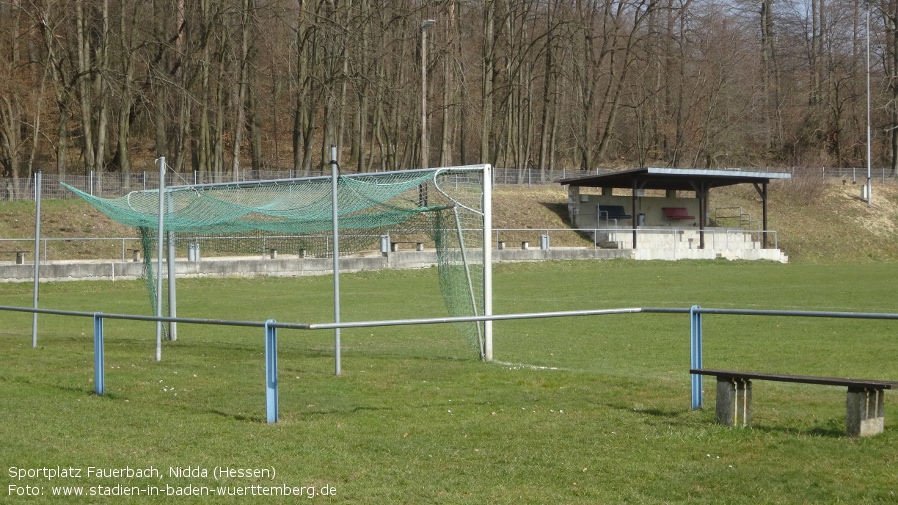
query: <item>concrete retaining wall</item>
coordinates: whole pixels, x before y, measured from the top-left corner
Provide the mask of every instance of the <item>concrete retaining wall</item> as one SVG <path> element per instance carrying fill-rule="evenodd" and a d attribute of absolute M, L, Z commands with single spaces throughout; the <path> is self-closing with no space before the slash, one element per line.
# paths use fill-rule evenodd
<path fill-rule="evenodd" d="M 328 275 L 332 273 L 333 260 L 329 258 L 267 258 L 204 258 L 199 261 L 176 260 L 175 264 L 177 276 L 182 278 L 197 277 L 232 277 L 253 276 L 294 277 L 312 275 Z M 43 282 L 55 281 L 136 279 L 143 275 L 143 263 L 113 261 L 42 262 L 39 279 Z M 429 268 L 436 264 L 436 253 L 432 251 L 408 251 L 373 256 L 340 258 L 340 272 L 352 272 L 372 270 Z M 607 259 L 630 256 L 629 252 L 619 250 L 567 249 L 494 251 L 495 262 L 512 261 L 536 261 L 554 259 Z M 33 282 L 34 275 L 33 264 L 16 264 L 4 262 L 0 264 L 0 282 Z"/>
<path fill-rule="evenodd" d="M 784 261 L 781 251 L 755 249 L 752 256 L 731 257 L 730 251 L 703 250 L 673 251 L 650 250 L 575 248 L 553 248 L 546 250 L 530 248 L 493 250 L 494 263 L 554 260 L 599 260 L 620 258 L 645 260 L 710 259 L 722 258 L 731 259 L 763 259 L 777 261 Z M 175 265 L 178 277 L 239 277 L 252 276 L 295 277 L 311 275 L 328 275 L 332 272 L 333 260 L 329 258 L 292 258 L 280 257 L 273 259 L 231 257 L 227 258 L 204 258 L 199 261 L 176 260 Z M 136 279 L 143 275 L 143 264 L 138 262 L 106 261 L 96 260 L 92 261 L 42 263 L 40 271 L 40 280 L 44 282 L 55 281 Z M 340 258 L 340 272 L 351 272 L 390 269 L 409 269 L 428 268 L 436 265 L 436 251 L 393 251 L 385 255 L 376 255 Z M 11 262 L 0 262 L 0 282 L 33 282 L 34 273 L 32 264 L 15 264 Z M 470 261 L 479 261 L 480 253 L 470 256 Z"/>

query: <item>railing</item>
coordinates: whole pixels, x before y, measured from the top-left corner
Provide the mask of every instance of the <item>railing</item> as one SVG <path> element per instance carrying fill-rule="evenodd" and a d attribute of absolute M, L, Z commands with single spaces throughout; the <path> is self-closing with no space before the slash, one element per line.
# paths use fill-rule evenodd
<path fill-rule="evenodd" d="M 898 314 L 888 313 L 869 313 L 818 311 L 798 311 L 751 309 L 726 309 L 702 308 L 696 305 L 688 309 L 690 316 L 690 369 L 703 369 L 703 355 L 702 314 L 754 316 L 818 317 L 837 318 L 894 320 L 898 319 Z M 702 408 L 702 376 L 698 374 L 691 374 L 691 408 L 694 410 Z M 642 309 L 643 312 L 656 312 L 667 309 Z"/>
<path fill-rule="evenodd" d="M 742 207 L 719 207 L 714 209 L 713 217 L 712 220 L 719 225 L 732 221 L 736 227 L 747 228 L 751 226 L 752 222 L 751 214 L 744 211 Z"/>
<path fill-rule="evenodd" d="M 0 311 L 27 312 L 35 315 L 42 314 L 92 318 L 94 331 L 94 390 L 97 395 L 105 394 L 105 370 L 104 319 L 112 319 L 195 324 L 219 325 L 264 328 L 266 402 L 266 418 L 268 423 L 277 423 L 279 416 L 278 396 L 279 392 L 277 338 L 277 329 L 316 330 L 335 330 L 345 328 L 359 328 L 514 320 L 643 313 L 666 314 L 688 314 L 690 318 L 690 369 L 701 369 L 703 365 L 703 353 L 702 314 L 753 316 L 816 317 L 862 319 L 898 320 L 898 314 L 818 311 L 796 311 L 749 309 L 725 309 L 703 308 L 696 305 L 689 308 L 631 308 L 584 310 L 455 317 L 324 323 L 279 323 L 272 319 L 264 321 L 244 321 L 150 316 L 123 314 L 110 314 L 5 306 L 0 306 Z M 702 408 L 702 375 L 691 374 L 691 406 L 693 410 Z M 157 339 L 157 360 L 161 360 L 160 343 Z M 36 325 L 32 346 L 37 347 Z"/>
<path fill-rule="evenodd" d="M 142 171 L 125 174 L 118 172 L 91 173 L 87 175 L 63 175 L 42 173 L 42 191 L 41 195 L 43 199 L 67 199 L 76 198 L 72 192 L 62 187 L 61 182 L 92 195 L 109 198 L 122 196 L 132 191 L 155 189 L 159 186 L 159 171 Z M 314 171 L 307 173 L 291 170 L 241 170 L 235 182 L 229 171 L 226 175 L 199 171 L 167 175 L 166 185 L 186 185 L 287 179 L 330 175 L 329 171 Z M 558 180 L 606 172 L 611 170 L 584 171 L 564 169 L 541 172 L 537 170 L 521 170 L 506 168 L 496 168 L 494 172 L 494 185 L 522 185 L 557 184 Z M 0 179 L 0 200 L 34 200 L 34 180 L 30 178 L 19 178 L 15 179 Z"/>
<path fill-rule="evenodd" d="M 584 243 L 596 249 L 601 248 L 601 242 L 611 241 L 616 242 L 625 242 L 631 245 L 633 228 L 610 227 L 606 228 L 583 228 L 579 229 L 563 228 L 537 228 L 493 229 L 493 244 L 494 248 L 503 249 L 510 243 L 524 242 L 538 244 L 547 248 L 551 245 L 563 247 L 585 247 Z M 767 235 L 769 249 L 778 249 L 778 236 L 776 230 L 748 230 L 729 228 L 706 228 L 704 231 L 706 248 L 727 250 L 736 249 L 735 244 L 745 243 L 744 236 L 750 234 L 752 242 L 763 243 L 763 235 Z M 640 237 L 651 236 L 670 236 L 672 241 L 685 233 L 698 235 L 699 228 L 684 228 L 664 227 L 660 228 L 644 227 L 636 229 L 638 247 Z M 615 237 L 620 236 L 620 240 L 601 240 L 600 237 Z M 699 243 L 695 243 L 693 248 L 698 248 Z M 558 240 L 559 235 L 564 238 Z"/>
<path fill-rule="evenodd" d="M 124 173 L 116 172 L 90 173 L 86 175 L 59 175 L 46 172 L 42 173 L 42 199 L 63 199 L 76 198 L 71 192 L 60 186 L 62 182 L 93 195 L 110 198 L 122 196 L 131 191 L 153 189 L 159 187 L 159 173 L 155 170 Z M 182 185 L 269 180 L 329 175 L 329 171 L 316 170 L 307 173 L 288 169 L 284 170 L 240 170 L 235 181 L 230 171 L 217 173 L 205 172 L 170 173 L 167 177 L 167 185 Z M 556 185 L 560 180 L 614 172 L 618 170 L 598 168 L 592 170 L 566 169 L 524 169 L 493 167 L 494 186 L 507 186 Z M 18 178 L 14 179 L 0 179 L 0 200 L 34 200 L 34 178 Z M 821 178 L 860 181 L 866 181 L 866 168 L 830 168 L 820 167 L 819 172 Z M 872 179 L 883 184 L 895 180 L 889 168 L 871 169 Z M 765 168 L 739 168 L 744 171 L 778 171 Z M 812 174 L 818 169 L 802 169 L 802 174 Z M 797 170 L 792 169 L 793 177 Z"/>
<path fill-rule="evenodd" d="M 595 249 L 602 248 L 601 243 L 609 241 L 629 243 L 632 239 L 633 228 L 603 228 L 576 229 L 566 228 L 518 228 L 496 229 L 492 231 L 494 249 L 504 249 L 508 246 L 515 247 L 525 242 L 544 249 L 555 247 L 589 247 Z M 70 237 L 66 238 L 40 238 L 41 256 L 43 261 L 119 259 L 123 262 L 137 261 L 135 251 L 141 250 L 141 239 L 137 237 Z M 274 249 L 284 254 L 311 255 L 316 251 L 324 257 L 330 257 L 332 247 L 330 235 L 298 236 L 291 235 L 263 236 L 191 237 L 180 242 L 181 253 L 190 255 L 189 244 L 199 244 L 195 254 L 201 251 L 209 257 L 215 251 L 228 249 L 214 246 L 216 242 L 239 240 L 256 243 L 240 249 L 254 255 L 265 256 Z M 708 228 L 704 230 L 706 248 L 727 250 L 736 249 L 735 244 L 745 243 L 744 236 L 749 233 L 753 242 L 762 243 L 764 233 L 768 235 L 768 249 L 778 249 L 778 233 L 774 230 L 747 230 L 727 228 Z M 637 247 L 641 236 L 669 236 L 672 241 L 684 233 L 697 234 L 698 228 L 637 228 Z M 0 251 L 30 251 L 34 246 L 34 238 L 0 238 Z M 360 235 L 352 237 L 366 240 L 372 244 L 370 250 L 380 249 L 385 252 L 379 235 Z M 324 245 L 320 248 L 304 247 L 298 242 L 290 247 L 283 243 L 298 240 L 305 242 L 316 241 Z M 698 248 L 698 243 L 693 243 L 690 248 Z"/>
<path fill-rule="evenodd" d="M 41 259 L 47 261 L 57 260 L 60 258 L 53 258 L 51 252 L 66 247 L 82 248 L 86 251 L 82 253 L 75 252 L 67 254 L 65 259 L 101 259 L 120 258 L 124 263 L 130 255 L 133 259 L 133 251 L 141 248 L 141 239 L 137 237 L 104 238 L 84 237 L 78 238 L 41 238 Z M 30 252 L 34 245 L 34 238 L 8 239 L 3 237 L 0 241 L 0 250 L 24 250 Z"/>

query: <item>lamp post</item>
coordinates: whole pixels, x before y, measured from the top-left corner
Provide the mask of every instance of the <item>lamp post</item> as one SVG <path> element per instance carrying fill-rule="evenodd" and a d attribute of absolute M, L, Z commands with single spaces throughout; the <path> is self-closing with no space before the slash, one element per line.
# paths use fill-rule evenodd
<path fill-rule="evenodd" d="M 436 21 L 432 19 L 428 19 L 421 23 L 421 77 L 422 88 L 421 99 L 422 100 L 421 115 L 421 168 L 428 168 L 428 162 L 427 120 L 427 61 L 426 50 L 427 46 L 426 41 L 427 28 L 433 25 Z"/>
<path fill-rule="evenodd" d="M 871 115 L 870 68 L 870 29 L 871 7 L 872 0 L 867 0 L 866 3 L 867 10 L 866 15 L 866 80 L 867 110 L 867 172 L 866 193 L 867 205 L 871 207 L 872 201 L 872 180 L 871 175 L 872 167 L 871 144 L 872 140 L 871 129 Z"/>

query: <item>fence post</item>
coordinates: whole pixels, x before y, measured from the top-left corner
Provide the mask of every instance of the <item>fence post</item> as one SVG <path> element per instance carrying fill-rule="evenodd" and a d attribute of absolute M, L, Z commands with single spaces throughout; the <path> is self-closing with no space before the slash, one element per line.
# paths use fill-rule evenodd
<path fill-rule="evenodd" d="M 690 308 L 691 354 L 690 369 L 698 369 L 702 368 L 702 327 L 701 312 L 698 311 L 699 305 L 695 305 Z M 702 376 L 698 374 L 691 374 L 691 405 L 693 411 L 702 408 Z"/>
<path fill-rule="evenodd" d="M 105 391 L 104 351 L 103 319 L 101 312 L 96 312 L 93 317 L 94 323 L 94 353 L 95 375 L 94 379 L 95 385 L 95 393 L 98 395 L 103 395 Z"/>
<path fill-rule="evenodd" d="M 278 383 L 277 360 L 277 339 L 276 328 L 270 324 L 275 322 L 271 319 L 266 321 L 265 326 L 265 355 L 266 377 L 266 395 L 267 417 L 267 423 L 276 423 L 278 420 Z"/>

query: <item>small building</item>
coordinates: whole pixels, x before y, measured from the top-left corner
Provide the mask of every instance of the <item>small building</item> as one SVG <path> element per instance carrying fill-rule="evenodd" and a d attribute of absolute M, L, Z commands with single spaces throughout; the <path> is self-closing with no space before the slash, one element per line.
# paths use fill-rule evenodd
<path fill-rule="evenodd" d="M 568 186 L 568 208 L 570 220 L 576 228 L 595 230 L 596 241 L 636 250 L 660 249 L 660 257 L 666 258 L 671 251 L 675 257 L 678 249 L 716 251 L 712 257 L 752 257 L 769 255 L 756 253 L 746 256 L 734 251 L 768 249 L 767 190 L 771 180 L 791 179 L 790 173 L 756 172 L 736 169 L 724 170 L 655 168 L 650 167 L 561 180 L 560 184 Z M 743 228 L 741 221 L 727 229 L 709 228 L 709 192 L 714 188 L 738 184 L 752 184 L 763 201 L 761 221 L 756 229 L 743 230 L 742 237 L 736 237 L 737 229 Z M 584 192 L 582 188 L 599 188 L 598 192 Z M 632 235 L 621 240 L 622 232 Z M 714 239 L 709 243 L 707 235 Z"/>

